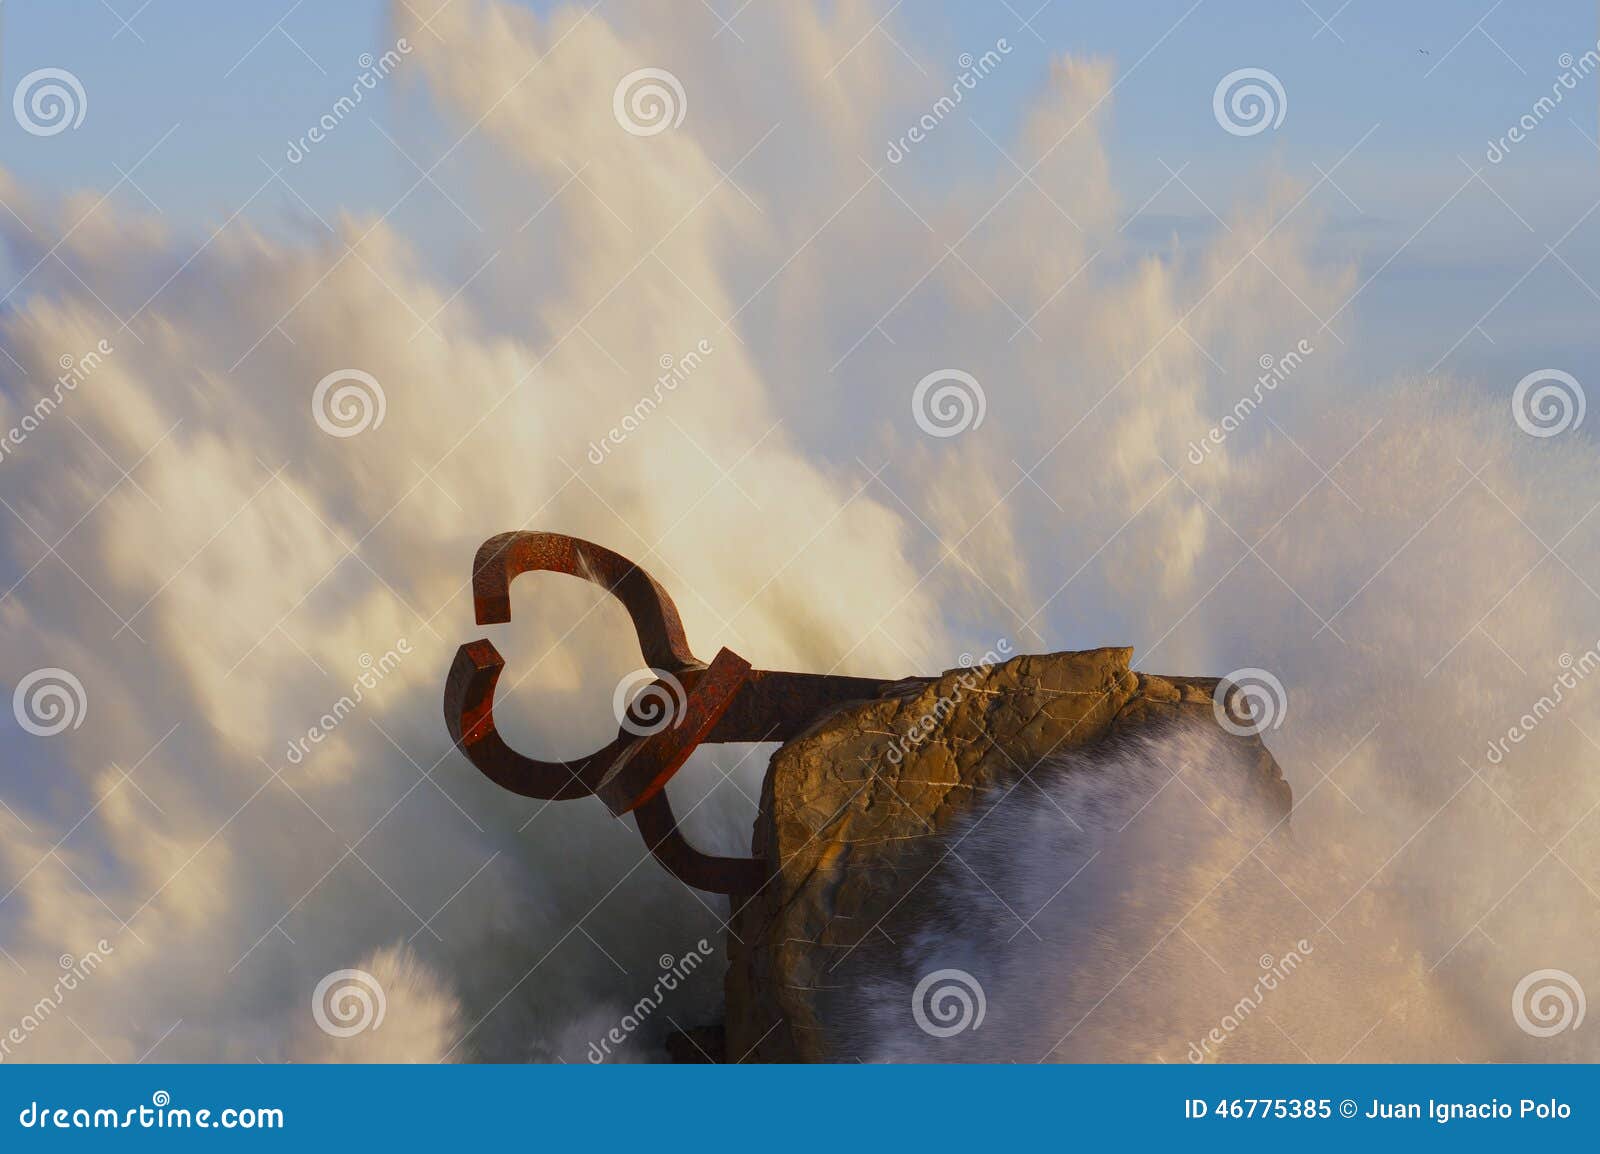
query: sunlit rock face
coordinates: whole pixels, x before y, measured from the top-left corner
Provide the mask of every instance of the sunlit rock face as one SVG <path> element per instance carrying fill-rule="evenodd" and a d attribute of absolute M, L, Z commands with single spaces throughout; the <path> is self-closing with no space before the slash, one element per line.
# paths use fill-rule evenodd
<path fill-rule="evenodd" d="M 1130 648 L 1018 657 L 997 665 L 965 667 L 835 712 L 773 756 L 755 829 L 754 852 L 773 863 L 769 884 L 734 916 L 729 937 L 727 1048 L 729 1060 L 1036 1060 L 1050 1048 L 1048 1030 L 1070 999 L 1044 987 L 997 1007 L 992 992 L 1013 986 L 1013 967 L 1039 970 L 1028 950 L 1053 949 L 1039 933 L 1078 899 L 1071 886 L 1107 905 L 1106 871 L 1083 868 L 1110 853 L 1134 851 L 1147 870 L 1186 873 L 1190 861 L 1219 858 L 1215 836 L 1186 819 L 1174 827 L 1161 797 L 1181 794 L 1195 811 L 1206 805 L 1229 840 L 1264 836 L 1289 814 L 1290 789 L 1259 737 L 1225 730 L 1217 717 L 1215 679 L 1155 676 L 1130 670 Z M 944 1035 L 937 1019 L 914 1013 L 911 997 L 924 976 L 956 965 L 984 987 L 986 1024 L 961 1041 Z M 1160 878 L 1142 877 L 1148 899 L 1163 890 Z M 1047 970 L 1072 963 L 1057 949 Z"/>

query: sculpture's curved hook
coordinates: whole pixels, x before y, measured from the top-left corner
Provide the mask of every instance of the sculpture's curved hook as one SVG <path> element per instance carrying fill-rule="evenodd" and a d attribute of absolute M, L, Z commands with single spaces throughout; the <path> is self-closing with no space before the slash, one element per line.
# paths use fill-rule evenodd
<path fill-rule="evenodd" d="M 727 894 L 753 893 L 762 883 L 766 866 L 757 860 L 715 857 L 694 849 L 678 831 L 663 787 L 726 713 L 751 673 L 749 663 L 723 648 L 708 667 L 690 652 L 680 619 L 668 593 L 646 573 L 624 557 L 590 542 L 558 534 L 521 531 L 501 534 L 486 541 L 475 557 L 473 579 L 475 614 L 480 625 L 510 620 L 509 585 L 522 572 L 546 570 L 582 577 L 602 586 L 621 600 L 632 618 L 645 662 L 674 685 L 681 700 L 669 724 L 647 729 L 623 728 L 610 745 L 571 762 L 546 762 L 517 753 L 498 735 L 493 716 L 494 692 L 505 661 L 486 638 L 460 646 L 448 675 L 442 704 L 451 738 L 481 772 L 506 790 L 537 799 L 562 800 L 597 794 L 616 815 L 634 811 L 641 834 L 654 855 L 678 878 L 700 889 Z"/>
<path fill-rule="evenodd" d="M 501 787 L 535 799 L 563 800 L 596 793 L 617 816 L 634 810 L 659 792 L 726 712 L 751 671 L 747 662 L 724 648 L 709 667 L 699 666 L 686 672 L 680 681 L 671 673 L 683 701 L 672 704 L 669 718 L 652 729 L 623 730 L 604 748 L 571 762 L 545 762 L 514 751 L 498 733 L 493 716 L 494 692 L 505 661 L 487 638 L 461 645 L 447 677 L 444 699 L 445 720 L 453 741 L 479 770 Z"/>
<path fill-rule="evenodd" d="M 520 574 L 532 571 L 553 571 L 593 581 L 620 599 L 632 618 L 645 664 L 673 675 L 704 667 L 690 652 L 679 615 L 668 593 L 643 570 L 615 552 L 582 539 L 548 532 L 514 531 L 492 536 L 478 548 L 473 567 L 474 611 L 479 625 L 510 621 L 510 583 Z M 625 733 L 599 751 L 572 762 L 547 762 L 525 756 L 510 748 L 496 731 L 493 716 L 494 690 L 505 661 L 486 638 L 460 647 L 447 680 L 443 712 L 452 738 L 476 766 L 498 785 L 525 796 L 551 800 L 574 798 L 596 791 L 607 770 L 636 742 Z"/>
<path fill-rule="evenodd" d="M 521 795 L 545 800 L 563 800 L 589 795 L 605 769 L 622 753 L 628 743 L 619 738 L 606 747 L 575 762 L 547 762 L 530 758 L 511 749 L 496 731 L 493 715 L 494 691 L 505 662 L 490 641 L 483 639 L 460 646 L 449 673 L 444 694 L 444 716 L 452 739 L 474 765 L 496 784 Z"/>
<path fill-rule="evenodd" d="M 642 569 L 617 553 L 582 539 L 548 532 L 516 531 L 491 536 L 478 550 L 474 561 L 473 580 L 475 616 L 480 625 L 510 621 L 509 583 L 519 574 L 531 571 L 552 571 L 580 577 L 600 585 L 622 601 L 633 622 L 646 666 L 674 673 L 702 665 L 690 651 L 679 615 L 669 594 Z"/>
<path fill-rule="evenodd" d="M 690 845 L 679 831 L 666 793 L 662 790 L 636 809 L 634 815 L 642 837 L 652 853 L 673 875 L 686 884 L 705 891 L 733 895 L 754 895 L 766 883 L 767 863 L 755 858 L 732 858 L 708 855 Z"/>

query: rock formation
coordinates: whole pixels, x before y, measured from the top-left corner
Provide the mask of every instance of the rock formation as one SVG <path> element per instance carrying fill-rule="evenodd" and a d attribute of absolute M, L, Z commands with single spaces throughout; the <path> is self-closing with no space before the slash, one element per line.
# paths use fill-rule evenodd
<path fill-rule="evenodd" d="M 909 681 L 878 698 L 842 707 L 778 750 L 770 764 L 753 839 L 754 853 L 771 863 L 768 884 L 735 912 L 730 928 L 725 1057 L 734 1061 L 824 1061 L 840 1055 L 830 1050 L 829 999 L 850 974 L 837 964 L 869 935 L 905 933 L 930 913 L 919 904 L 918 886 L 940 859 L 940 835 L 995 789 L 1017 783 L 1048 757 L 1186 720 L 1218 730 L 1212 708 L 1217 679 L 1157 676 L 1131 671 L 1128 647 L 1017 657 L 1003 664 L 950 670 L 937 679 Z M 1291 794 L 1276 764 L 1257 737 L 1234 738 L 1263 804 L 1277 815 L 1288 814 Z"/>

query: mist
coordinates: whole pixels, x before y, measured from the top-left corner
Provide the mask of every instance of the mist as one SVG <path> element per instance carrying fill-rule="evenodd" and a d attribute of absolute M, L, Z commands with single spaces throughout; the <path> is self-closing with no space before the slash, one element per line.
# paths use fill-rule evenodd
<path fill-rule="evenodd" d="M 1009 809 L 967 831 L 997 890 L 1031 899 L 1100 854 L 1045 915 L 1025 967 L 987 896 L 944 878 L 965 937 L 942 929 L 884 967 L 861 1057 L 932 1057 L 906 988 L 936 965 L 983 974 L 992 1021 L 955 1042 L 972 1058 L 1182 1060 L 1286 952 L 1308 942 L 1303 962 L 1207 1060 L 1433 1060 L 1596 1058 L 1592 1031 L 1541 1038 L 1518 1028 L 1511 996 L 1525 974 L 1555 968 L 1599 989 L 1600 699 L 1578 671 L 1600 643 L 1593 452 L 1587 428 L 1530 436 L 1503 373 L 1373 373 L 1361 343 L 1365 274 L 1327 242 L 1326 188 L 1261 151 L 1252 188 L 1200 239 L 1139 240 L 1140 201 L 1115 170 L 1116 61 L 1057 55 L 987 163 L 950 172 L 920 159 L 971 125 L 948 120 L 900 165 L 883 156 L 944 89 L 889 84 L 903 57 L 862 4 L 755 6 L 740 19 L 740 53 L 643 4 L 533 14 L 506 4 L 460 0 L 429 20 L 396 3 L 390 33 L 411 47 L 387 79 L 428 155 L 459 147 L 464 172 L 451 188 L 483 236 L 446 252 L 385 216 L 324 219 L 302 202 L 269 229 L 243 214 L 193 229 L 93 188 L 60 200 L 0 170 L 0 241 L 26 280 L 0 310 L 0 427 L 17 429 L 72 366 L 95 363 L 0 461 L 5 511 L 0 667 L 13 688 L 37 670 L 66 670 L 69 725 L 9 733 L 0 823 L 0 1025 L 28 1016 L 71 959 L 107 943 L 105 963 L 5 1060 L 581 1060 L 677 957 L 724 934 L 726 902 L 681 887 L 596 800 L 537 803 L 498 791 L 452 749 L 438 706 L 455 646 L 477 637 L 467 581 L 478 543 L 517 527 L 574 533 L 630 556 L 671 590 L 702 658 L 726 644 L 760 667 L 895 677 L 936 672 L 1006 636 L 1025 652 L 1134 644 L 1136 669 L 1192 675 L 1266 668 L 1285 686 L 1282 725 L 1266 737 L 1296 796 L 1288 827 L 1254 846 L 1252 817 L 1217 824 L 1193 794 L 1232 814 L 1201 738 L 1045 771 L 1085 834 Z M 621 606 L 580 582 L 528 577 L 516 583 L 497 718 L 509 742 L 534 757 L 581 755 L 612 737 L 611 688 L 641 662 Z M 672 788 L 690 838 L 716 852 L 747 853 L 765 751 L 702 751 Z M 319 982 L 348 968 L 379 979 L 383 1025 L 338 1048 L 312 1015 Z M 720 1013 L 720 956 L 631 1034 L 619 1060 L 660 1060 L 665 1034 Z M 682 123 L 644 136 L 622 128 L 613 100 L 620 78 L 665 68 L 685 87 Z M 984 415 L 950 436 L 912 403 L 920 381 L 950 369 L 978 383 Z M 357 709 L 323 724 L 359 684 Z"/>

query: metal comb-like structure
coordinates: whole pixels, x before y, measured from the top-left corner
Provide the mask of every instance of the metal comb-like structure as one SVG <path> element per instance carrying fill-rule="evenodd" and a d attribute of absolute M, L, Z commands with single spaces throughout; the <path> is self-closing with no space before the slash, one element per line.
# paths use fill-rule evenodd
<path fill-rule="evenodd" d="M 497 731 L 493 712 L 495 688 L 506 663 L 490 641 L 483 638 L 460 646 L 446 681 L 443 712 L 452 739 L 477 768 L 501 787 L 530 798 L 563 800 L 595 794 L 618 816 L 631 812 L 650 851 L 677 878 L 698 889 L 729 895 L 754 893 L 766 881 L 767 865 L 760 859 L 713 856 L 692 847 L 679 830 L 664 787 L 702 743 L 784 741 L 798 735 L 832 705 L 875 697 L 898 681 L 760 670 L 725 647 L 707 665 L 690 651 L 679 614 L 667 591 L 639 566 L 611 550 L 582 539 L 556 533 L 517 531 L 490 537 L 475 554 L 472 582 L 476 620 L 482 626 L 510 621 L 510 583 L 521 573 L 545 571 L 580 577 L 602 586 L 621 601 L 633 622 L 643 657 L 663 691 L 654 700 L 680 702 L 654 725 L 624 724 L 608 746 L 573 761 L 551 762 L 528 757 L 511 748 Z"/>

